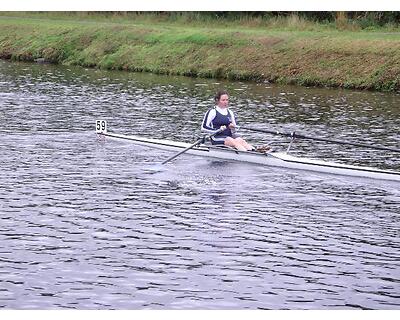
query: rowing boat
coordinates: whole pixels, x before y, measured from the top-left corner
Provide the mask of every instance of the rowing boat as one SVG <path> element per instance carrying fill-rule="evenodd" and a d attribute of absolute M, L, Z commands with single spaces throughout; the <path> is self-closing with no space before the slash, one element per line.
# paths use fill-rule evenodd
<path fill-rule="evenodd" d="M 360 166 L 342 164 L 294 156 L 284 152 L 276 152 L 262 153 L 251 151 L 239 151 L 235 149 L 224 147 L 218 147 L 206 144 L 200 144 L 197 146 L 193 147 L 185 152 L 193 155 L 233 161 L 238 161 L 268 166 L 288 168 L 290 169 L 310 171 L 341 175 L 370 178 L 383 180 L 400 181 L 400 172 Z M 179 142 L 170 140 L 146 138 L 132 135 L 127 135 L 112 133 L 106 131 L 98 132 L 99 136 L 128 141 L 140 145 L 171 151 L 178 152 L 190 147 L 190 143 Z"/>

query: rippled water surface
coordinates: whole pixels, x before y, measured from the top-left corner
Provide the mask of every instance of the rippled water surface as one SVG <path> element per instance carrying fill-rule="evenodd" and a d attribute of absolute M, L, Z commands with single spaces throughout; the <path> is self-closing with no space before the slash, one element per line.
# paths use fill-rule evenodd
<path fill-rule="evenodd" d="M 399 184 L 379 181 L 301 172 L 207 159 L 184 155 L 167 165 L 163 171 L 149 172 L 146 168 L 167 158 L 171 153 L 116 141 L 99 141 L 94 132 L 94 121 L 99 118 L 108 120 L 110 131 L 192 142 L 196 139 L 204 112 L 212 105 L 212 96 L 218 88 L 225 87 L 231 92 L 231 106 L 240 122 L 260 127 L 288 130 L 326 137 L 399 147 L 399 95 L 309 88 L 281 87 L 270 85 L 90 70 L 68 67 L 11 63 L 2 61 L 0 69 L 0 307 L 10 309 L 351 309 L 400 309 L 400 254 L 399 225 L 400 191 Z M 293 147 L 293 154 L 396 170 L 400 170 L 398 154 L 299 141 Z M 254 144 L 277 139 L 260 133 L 242 132 Z M 277 146 L 284 146 L 284 141 L 277 141 Z"/>

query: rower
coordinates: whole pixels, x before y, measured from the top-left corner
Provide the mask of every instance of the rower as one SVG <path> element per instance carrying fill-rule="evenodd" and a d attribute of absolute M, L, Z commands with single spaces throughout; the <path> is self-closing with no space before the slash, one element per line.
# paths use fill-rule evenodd
<path fill-rule="evenodd" d="M 213 134 L 220 129 L 224 130 L 211 138 L 212 145 L 226 146 L 236 148 L 237 150 L 244 151 L 254 150 L 253 146 L 249 144 L 236 133 L 236 125 L 234 113 L 228 108 L 229 102 L 229 96 L 227 91 L 221 90 L 216 93 L 214 98 L 215 102 L 215 106 L 206 112 L 202 124 L 201 131 L 208 134 Z"/>

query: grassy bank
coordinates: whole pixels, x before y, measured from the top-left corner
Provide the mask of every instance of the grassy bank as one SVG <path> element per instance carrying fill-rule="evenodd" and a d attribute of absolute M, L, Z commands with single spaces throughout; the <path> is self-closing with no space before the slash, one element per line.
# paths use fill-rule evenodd
<path fill-rule="evenodd" d="M 0 58 L 27 61 L 42 61 L 90 67 L 205 77 L 254 80 L 305 85 L 311 85 L 387 91 L 400 91 L 400 31 L 339 31 L 333 28 L 308 24 L 296 31 L 296 22 L 291 23 L 293 27 L 280 25 L 272 27 L 246 25 L 245 27 L 232 23 L 205 24 L 157 21 L 151 18 L 141 19 L 124 19 L 123 17 L 114 19 L 90 18 L 86 16 L 60 17 L 55 18 L 42 15 L 34 17 L 14 17 L 10 14 L 0 14 Z M 298 20 L 297 29 L 300 23 L 306 23 Z"/>

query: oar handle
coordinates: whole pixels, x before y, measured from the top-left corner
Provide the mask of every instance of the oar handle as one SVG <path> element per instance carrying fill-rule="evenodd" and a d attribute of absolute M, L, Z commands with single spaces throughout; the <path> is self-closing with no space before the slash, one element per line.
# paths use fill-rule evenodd
<path fill-rule="evenodd" d="M 289 132 L 284 132 L 262 129 L 245 126 L 240 126 L 241 129 L 271 134 L 284 136 L 294 138 L 306 139 L 318 141 L 322 141 L 332 143 L 344 145 L 350 145 L 359 147 L 363 147 L 372 149 L 390 151 L 395 152 L 399 152 L 400 154 L 400 149 L 388 147 L 378 146 L 373 145 L 354 142 L 336 140 L 318 137 L 306 136 L 307 135 L 298 134 L 294 132 L 288 133 Z"/>
<path fill-rule="evenodd" d="M 291 137 L 295 134 L 293 132 L 291 133 L 282 132 L 278 131 L 269 130 L 256 128 L 244 126 L 238 126 L 238 129 L 243 129 L 251 131 L 266 133 L 277 135 L 287 136 Z"/>

